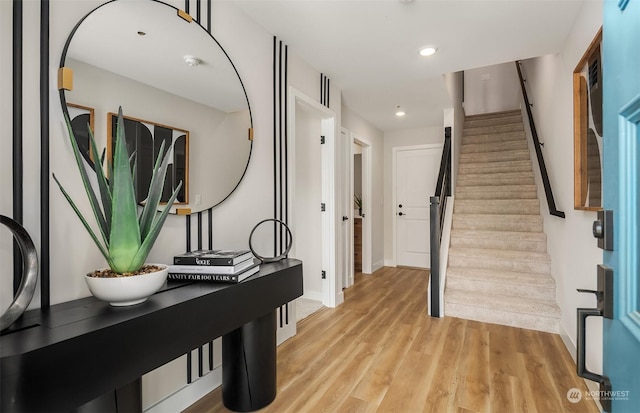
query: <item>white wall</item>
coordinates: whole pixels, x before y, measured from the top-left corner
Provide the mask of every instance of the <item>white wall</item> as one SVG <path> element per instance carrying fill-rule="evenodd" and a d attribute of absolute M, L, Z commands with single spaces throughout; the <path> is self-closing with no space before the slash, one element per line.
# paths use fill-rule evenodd
<path fill-rule="evenodd" d="M 452 103 L 452 113 L 445 112 L 444 127 L 452 126 L 452 193 L 455 193 L 455 186 L 458 170 L 460 150 L 461 149 L 464 123 L 465 114 L 465 110 L 463 106 L 463 88 L 464 77 L 463 72 L 456 72 L 443 75 L 446 87 Z"/>
<path fill-rule="evenodd" d="M 372 192 L 371 196 L 372 202 L 370 215 L 372 228 L 371 227 L 372 249 L 371 256 L 372 272 L 384 266 L 384 245 L 383 241 L 386 237 L 383 222 L 383 216 L 384 196 L 383 191 L 384 181 L 383 174 L 384 170 L 383 163 L 383 132 L 379 130 L 351 110 L 343 104 L 342 109 L 342 127 L 347 129 L 358 137 L 370 143 L 371 147 L 372 176 L 371 178 Z"/>
<path fill-rule="evenodd" d="M 515 109 L 519 108 L 520 98 L 520 91 L 516 68 L 513 62 L 478 68 L 464 71 L 464 107 L 467 115 L 471 115 L 509 110 Z"/>
<path fill-rule="evenodd" d="M 443 127 L 437 126 L 414 129 L 410 129 L 387 132 L 384 135 L 384 224 L 384 259 L 385 265 L 396 266 L 395 251 L 391 234 L 393 234 L 394 207 L 392 203 L 394 186 L 392 180 L 393 173 L 392 168 L 393 163 L 392 156 L 393 148 L 410 146 L 427 144 L 442 143 L 444 140 L 444 131 Z"/>
<path fill-rule="evenodd" d="M 592 295 L 578 294 L 576 288 L 596 289 L 596 265 L 602 262 L 602 251 L 596 247 L 596 242 L 591 233 L 592 222 L 596 219 L 596 213 L 573 209 L 574 184 L 573 179 L 573 71 L 602 24 L 602 1 L 586 2 L 560 53 L 524 61 L 524 69 L 537 131 L 545 144 L 543 151 L 557 207 L 566 213 L 566 219 L 549 216 L 542 185 L 538 182 L 538 190 L 542 205 L 541 210 L 548 239 L 548 250 L 552 258 L 552 272 L 557 284 L 557 301 L 562 311 L 562 327 L 574 346 L 576 342 L 576 307 L 595 307 L 595 299 Z M 596 318 L 588 323 L 587 366 L 600 373 L 602 365 L 602 321 Z"/>

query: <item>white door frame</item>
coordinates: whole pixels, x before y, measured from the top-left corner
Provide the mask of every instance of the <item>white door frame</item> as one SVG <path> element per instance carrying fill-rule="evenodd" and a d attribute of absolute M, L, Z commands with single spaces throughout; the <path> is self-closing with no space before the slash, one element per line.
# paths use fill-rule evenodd
<path fill-rule="evenodd" d="M 348 220 L 342 222 L 343 241 L 342 250 L 344 257 L 342 264 L 342 284 L 343 288 L 348 288 L 354 284 L 354 252 L 353 229 L 354 216 L 353 177 L 353 145 L 350 131 L 345 128 L 341 128 L 341 151 L 343 155 L 343 179 L 341 183 L 341 192 L 344 196 L 342 208 L 343 208 L 343 216 L 347 216 Z"/>
<path fill-rule="evenodd" d="M 372 214 L 373 209 L 371 208 L 372 200 L 372 144 L 366 139 L 351 132 L 352 141 L 351 150 L 351 172 L 353 177 L 353 144 L 359 144 L 362 148 L 362 198 L 364 218 L 362 220 L 362 272 L 365 274 L 372 274 L 372 222 L 375 217 Z M 354 199 L 353 179 L 351 179 L 351 199 Z M 354 223 L 352 219 L 352 234 Z M 353 238 L 352 241 L 352 250 L 353 252 Z"/>
<path fill-rule="evenodd" d="M 322 265 L 327 277 L 322 280 L 322 303 L 328 307 L 335 307 L 344 301 L 344 296 L 342 290 L 342 283 L 337 281 L 337 249 L 338 245 L 337 232 L 337 214 L 335 174 L 336 160 L 335 140 L 336 136 L 336 116 L 335 112 L 316 101 L 294 87 L 289 86 L 288 125 L 288 136 L 287 141 L 289 149 L 287 159 L 290 184 L 288 200 L 293 241 L 291 255 L 295 257 L 297 237 L 296 212 L 293 206 L 295 202 L 296 179 L 295 166 L 295 149 L 296 137 L 295 131 L 296 105 L 300 104 L 321 118 L 321 132 L 325 137 L 325 143 L 322 147 L 321 153 L 322 159 L 322 198 L 327 210 L 323 213 L 322 222 Z"/>
<path fill-rule="evenodd" d="M 392 204 L 390 210 L 392 226 L 392 240 L 393 244 L 392 255 L 392 265 L 397 267 L 397 227 L 396 212 L 397 198 L 396 194 L 397 182 L 396 170 L 397 166 L 397 154 L 401 151 L 406 151 L 426 149 L 434 149 L 443 148 L 444 144 L 440 143 L 438 144 L 428 144 L 407 146 L 395 147 L 392 148 Z M 432 197 L 432 194 L 428 195 Z"/>

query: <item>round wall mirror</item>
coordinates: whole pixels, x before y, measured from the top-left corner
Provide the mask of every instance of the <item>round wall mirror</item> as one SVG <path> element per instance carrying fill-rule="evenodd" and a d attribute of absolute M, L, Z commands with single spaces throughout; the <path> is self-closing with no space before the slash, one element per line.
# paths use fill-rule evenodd
<path fill-rule="evenodd" d="M 99 149 L 106 148 L 106 158 L 110 157 L 113 133 L 113 115 L 122 106 L 125 118 L 128 148 L 136 153 L 136 182 L 144 183 L 148 178 L 147 167 L 152 167 L 162 142 L 171 143 L 172 157 L 165 184 L 167 193 L 182 180 L 184 189 L 172 209 L 187 208 L 194 213 L 218 205 L 232 193 L 242 180 L 250 159 L 252 144 L 250 137 L 252 118 L 246 91 L 232 62 L 222 47 L 208 31 L 194 20 L 181 16 L 175 7 L 154 0 L 115 0 L 96 8 L 78 23 L 67 40 L 60 65 L 66 73 L 65 87 L 60 94 L 63 111 L 70 117 L 76 138 L 87 162 L 95 168 L 95 163 L 88 149 L 88 124 L 92 128 Z"/>

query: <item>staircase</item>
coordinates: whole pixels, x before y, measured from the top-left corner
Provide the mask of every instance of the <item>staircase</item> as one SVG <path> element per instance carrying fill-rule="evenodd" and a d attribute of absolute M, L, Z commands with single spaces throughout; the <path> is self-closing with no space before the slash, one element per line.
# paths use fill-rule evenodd
<path fill-rule="evenodd" d="M 534 177 L 521 112 L 519 110 L 470 116 L 465 119 L 456 189 L 445 293 L 445 315 L 554 333 L 558 333 L 560 311 L 555 302 L 555 282 L 550 273 L 550 257 L 546 252 L 546 241 Z"/>

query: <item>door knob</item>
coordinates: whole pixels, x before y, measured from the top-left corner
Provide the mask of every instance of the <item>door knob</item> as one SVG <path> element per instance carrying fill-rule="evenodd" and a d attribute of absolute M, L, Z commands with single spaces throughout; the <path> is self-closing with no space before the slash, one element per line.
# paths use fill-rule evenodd
<path fill-rule="evenodd" d="M 404 206 L 401 204 L 400 203 L 398 207 L 401 208 Z"/>
<path fill-rule="evenodd" d="M 349 217 L 347 216 L 343 216 L 342 219 L 342 221 L 345 221 L 349 219 Z"/>
<path fill-rule="evenodd" d="M 400 216 L 407 215 L 403 213 L 404 212 L 399 212 L 398 215 Z"/>

